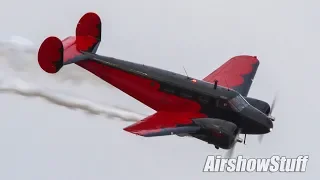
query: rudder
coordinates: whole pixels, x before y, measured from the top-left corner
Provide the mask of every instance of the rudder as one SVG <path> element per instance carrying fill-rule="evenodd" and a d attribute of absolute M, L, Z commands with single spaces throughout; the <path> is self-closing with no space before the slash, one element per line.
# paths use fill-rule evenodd
<path fill-rule="evenodd" d="M 57 73 L 61 69 L 63 65 L 73 63 L 86 58 L 82 53 L 83 51 L 95 53 L 97 50 L 101 40 L 101 20 L 99 16 L 93 12 L 89 12 L 82 16 L 77 25 L 76 32 L 76 36 L 72 36 L 68 37 L 61 41 L 59 38 L 52 36 L 45 39 L 41 45 L 38 52 L 38 62 L 40 66 L 45 72 L 50 73 Z"/>
<path fill-rule="evenodd" d="M 76 32 L 77 42 L 78 46 L 77 48 L 83 51 L 87 51 L 89 52 L 96 53 L 97 49 L 97 47 L 96 46 L 100 44 L 101 38 L 101 33 L 102 25 L 100 17 L 95 13 L 91 12 L 90 12 L 81 17 L 77 25 Z M 84 40 L 84 42 L 81 41 Z"/>
<path fill-rule="evenodd" d="M 38 52 L 38 63 L 43 70 L 48 73 L 55 73 L 59 71 L 62 68 L 63 64 L 63 54 L 64 48 L 62 42 L 59 38 L 51 36 L 51 37 L 46 38 L 41 45 Z"/>

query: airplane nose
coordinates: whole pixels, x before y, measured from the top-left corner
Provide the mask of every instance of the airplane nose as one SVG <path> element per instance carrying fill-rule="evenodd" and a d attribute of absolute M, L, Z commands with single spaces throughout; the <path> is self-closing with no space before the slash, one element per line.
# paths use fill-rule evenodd
<path fill-rule="evenodd" d="M 268 132 L 271 132 L 273 129 L 273 123 L 271 119 L 267 118 L 264 123 L 264 125 L 268 130 Z"/>
<path fill-rule="evenodd" d="M 273 129 L 273 125 L 272 118 L 269 117 L 265 114 L 259 111 L 251 106 L 248 106 L 241 111 L 242 115 L 255 122 L 255 125 L 256 123 L 258 127 L 257 132 L 259 134 L 265 134 L 271 132 Z"/>

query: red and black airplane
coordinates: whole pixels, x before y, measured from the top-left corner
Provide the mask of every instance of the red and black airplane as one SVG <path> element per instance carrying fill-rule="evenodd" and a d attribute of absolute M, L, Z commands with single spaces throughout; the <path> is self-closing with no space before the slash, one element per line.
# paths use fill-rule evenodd
<path fill-rule="evenodd" d="M 74 63 L 90 72 L 119 89 L 156 111 L 157 112 L 136 123 L 123 129 L 137 135 L 148 137 L 169 135 L 190 136 L 202 140 L 213 145 L 217 148 L 228 149 L 234 147 L 235 143 L 246 141 L 240 138 L 238 134 L 264 134 L 268 133 L 272 130 L 273 126 L 274 117 L 271 116 L 272 107 L 266 102 L 256 99 L 247 96 L 253 80 L 259 65 L 258 59 L 254 56 L 244 55 L 233 57 L 220 67 L 202 80 L 193 78 L 176 73 L 141 64 L 126 61 L 110 57 L 103 56 L 96 54 L 99 45 L 101 40 L 101 18 L 96 14 L 91 12 L 84 15 L 78 23 L 75 36 L 71 36 L 61 41 L 56 37 L 49 37 L 41 44 L 38 54 L 38 61 L 41 68 L 48 73 L 56 73 L 65 65 Z"/>

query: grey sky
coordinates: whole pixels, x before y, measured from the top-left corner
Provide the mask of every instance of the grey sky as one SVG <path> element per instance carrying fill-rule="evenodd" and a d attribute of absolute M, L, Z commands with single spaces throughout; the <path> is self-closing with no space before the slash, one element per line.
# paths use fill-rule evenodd
<path fill-rule="evenodd" d="M 312 94 L 318 89 L 319 65 L 318 55 L 320 3 L 314 0 L 305 1 L 291 0 L 266 1 L 246 0 L 241 1 L 175 0 L 149 1 L 145 0 L 117 0 L 65 1 L 59 0 L 47 2 L 36 0 L 22 1 L 12 0 L 0 5 L 1 39 L 16 35 L 26 37 L 38 44 L 47 36 L 54 35 L 61 37 L 73 35 L 77 21 L 86 11 L 96 11 L 103 20 L 103 41 L 98 53 L 155 66 L 182 73 L 184 65 L 190 76 L 202 78 L 234 55 L 245 54 L 257 55 L 261 63 L 249 95 L 270 102 L 275 92 L 279 91 L 279 100 L 275 112 L 277 118 L 273 132 L 265 136 L 263 143 L 259 144 L 255 136 L 248 137 L 246 147 L 238 143 L 235 154 L 242 154 L 248 157 L 267 157 L 277 154 L 294 157 L 304 153 L 310 156 L 307 172 L 302 174 L 230 173 L 201 173 L 206 156 L 225 153 L 221 150 L 217 151 L 214 147 L 193 139 L 176 137 L 144 138 L 131 135 L 121 130 L 127 123 L 106 120 L 106 118 L 89 116 L 79 111 L 74 111 L 48 104 L 41 100 L 34 100 L 1 94 L 0 99 L 3 104 L 0 126 L 0 179 L 13 180 L 57 179 L 61 180 L 113 179 L 129 178 L 134 179 L 211 179 L 223 178 L 252 179 L 288 178 L 295 179 L 320 177 L 317 172 L 320 147 L 317 143 L 317 131 L 320 124 L 317 115 L 320 98 Z M 88 96 L 86 92 L 94 92 L 92 99 L 103 99 L 110 104 L 115 104 L 141 112 L 153 112 L 117 90 L 104 92 L 107 88 L 85 85 L 66 85 L 57 83 L 46 86 L 64 86 L 73 91 L 76 87 L 80 95 Z M 119 102 L 114 101 L 119 98 Z"/>

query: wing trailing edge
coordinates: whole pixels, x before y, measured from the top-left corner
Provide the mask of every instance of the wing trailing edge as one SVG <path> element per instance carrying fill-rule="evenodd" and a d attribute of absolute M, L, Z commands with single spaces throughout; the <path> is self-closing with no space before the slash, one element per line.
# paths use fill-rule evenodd
<path fill-rule="evenodd" d="M 197 118 L 208 117 L 205 115 L 200 113 L 188 112 L 158 112 L 152 115 L 151 115 L 140 121 L 123 129 L 126 131 L 138 135 L 147 137 L 156 136 L 160 136 L 176 134 L 187 134 L 195 132 L 199 130 L 199 126 L 194 125 L 192 119 Z"/>

